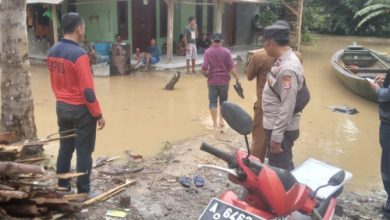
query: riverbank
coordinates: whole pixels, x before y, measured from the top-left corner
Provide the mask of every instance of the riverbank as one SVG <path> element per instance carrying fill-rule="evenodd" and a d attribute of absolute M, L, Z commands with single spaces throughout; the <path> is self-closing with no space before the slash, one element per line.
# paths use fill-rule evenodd
<path fill-rule="evenodd" d="M 167 144 L 161 153 L 149 159 L 143 160 L 138 156 L 128 156 L 127 160 L 98 168 L 93 173 L 92 187 L 95 193 L 100 193 L 112 188 L 128 179 L 133 179 L 137 181 L 136 185 L 128 187 L 124 192 L 103 202 L 94 205 L 73 216 L 78 219 L 106 219 L 106 213 L 110 210 L 123 210 L 127 215 L 123 219 L 171 220 L 184 219 L 197 219 L 212 198 L 218 196 L 228 189 L 240 194 L 241 188 L 228 181 L 226 174 L 215 171 L 197 169 L 197 164 L 210 164 L 226 166 L 223 162 L 199 150 L 201 143 L 206 142 L 226 150 L 232 150 L 238 147 L 244 147 L 244 139 L 229 129 L 222 132 L 213 131 L 206 135 L 190 139 L 171 145 Z M 344 192 L 338 201 L 344 211 L 344 216 L 333 219 L 382 219 L 380 208 L 386 198 L 382 190 L 361 195 L 350 192 Z M 184 187 L 176 180 L 182 176 L 194 177 L 196 174 L 205 178 L 205 186 L 197 189 L 193 184 L 189 189 Z M 128 170 L 129 174 L 113 175 L 121 170 Z"/>

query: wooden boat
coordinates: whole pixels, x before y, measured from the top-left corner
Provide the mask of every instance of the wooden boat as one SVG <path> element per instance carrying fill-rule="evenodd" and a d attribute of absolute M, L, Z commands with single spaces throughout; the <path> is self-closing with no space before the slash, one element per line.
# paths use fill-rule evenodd
<path fill-rule="evenodd" d="M 372 90 L 366 78 L 374 79 L 375 77 L 379 75 L 388 73 L 390 70 L 390 60 L 389 58 L 374 51 L 363 47 L 358 45 L 354 44 L 344 49 L 337 51 L 333 56 L 331 60 L 332 65 L 336 71 L 340 79 L 345 86 L 350 90 L 356 94 L 362 97 L 375 102 L 377 101 L 377 95 Z"/>

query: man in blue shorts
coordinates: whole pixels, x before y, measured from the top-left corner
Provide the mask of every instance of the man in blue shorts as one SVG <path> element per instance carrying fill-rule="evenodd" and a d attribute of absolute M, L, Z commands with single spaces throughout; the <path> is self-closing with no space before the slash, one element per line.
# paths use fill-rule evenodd
<path fill-rule="evenodd" d="M 155 39 L 151 39 L 150 45 L 147 49 L 147 50 L 144 54 L 143 65 L 144 63 L 145 67 L 143 70 L 144 71 L 148 71 L 151 65 L 153 65 L 157 64 L 160 60 L 160 51 L 156 44 L 156 40 Z"/>

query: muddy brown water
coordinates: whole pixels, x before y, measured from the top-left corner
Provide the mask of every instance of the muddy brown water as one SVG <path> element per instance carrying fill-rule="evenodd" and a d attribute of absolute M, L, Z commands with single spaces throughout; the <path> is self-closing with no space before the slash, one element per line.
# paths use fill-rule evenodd
<path fill-rule="evenodd" d="M 355 95 L 344 87 L 338 79 L 331 66 L 330 59 L 333 53 L 355 41 L 365 46 L 390 54 L 389 40 L 372 38 L 317 36 L 315 44 L 303 47 L 305 73 L 312 96 L 311 104 L 305 109 L 301 125 L 301 135 L 294 148 L 295 161 L 297 165 L 308 158 L 313 157 L 334 164 L 355 174 L 348 188 L 363 192 L 380 186 L 380 176 L 379 169 L 380 147 L 378 141 L 378 113 L 376 104 L 365 100 Z M 128 150 L 149 156 L 153 155 L 162 150 L 167 143 L 201 135 L 211 131 L 207 129 L 212 124 L 208 112 L 208 105 L 206 80 L 200 74 L 183 76 L 174 91 L 166 91 L 162 89 L 171 76 L 172 72 L 163 72 L 145 73 L 139 72 L 131 75 L 105 78 L 95 78 L 97 93 L 108 126 L 102 131 L 98 132 L 95 156 L 116 155 Z M 55 110 L 55 100 L 50 87 L 48 72 L 44 65 L 32 65 L 31 69 L 33 94 L 35 103 L 35 116 L 39 136 L 44 137 L 57 130 Z M 252 107 L 256 98 L 255 83 L 247 81 L 240 69 L 241 79 L 245 91 L 246 99 L 242 100 L 230 89 L 230 100 L 243 106 L 248 112 L 252 113 Z M 360 113 L 356 115 L 349 115 L 333 112 L 324 106 L 331 105 L 345 105 L 357 108 Z M 49 151 L 55 154 L 57 147 L 53 146 Z"/>

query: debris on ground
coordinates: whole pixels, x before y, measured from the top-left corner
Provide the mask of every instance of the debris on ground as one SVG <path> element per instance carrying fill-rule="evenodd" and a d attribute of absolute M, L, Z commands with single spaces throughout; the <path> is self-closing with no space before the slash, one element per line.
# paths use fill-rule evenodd
<path fill-rule="evenodd" d="M 355 114 L 359 113 L 359 112 L 356 108 L 350 107 L 346 105 L 342 106 L 326 106 L 329 108 L 334 112 L 339 112 L 352 115 Z"/>

